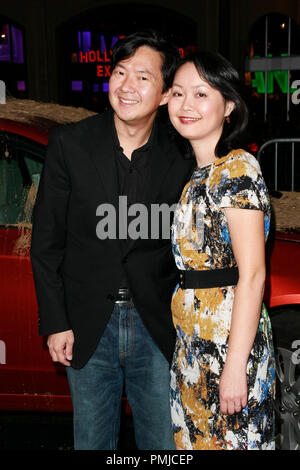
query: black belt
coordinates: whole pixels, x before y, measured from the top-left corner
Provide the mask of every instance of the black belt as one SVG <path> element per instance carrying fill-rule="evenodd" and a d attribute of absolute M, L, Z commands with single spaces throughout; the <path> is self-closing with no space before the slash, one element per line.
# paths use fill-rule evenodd
<path fill-rule="evenodd" d="M 127 288 L 120 288 L 115 298 L 115 302 L 119 302 L 117 303 L 124 302 L 130 302 L 132 299 L 132 297 L 129 289 Z"/>
<path fill-rule="evenodd" d="M 239 276 L 237 267 L 231 267 L 233 268 L 228 268 L 208 270 L 196 271 L 198 270 L 180 270 L 180 287 L 183 289 L 202 289 L 207 288 L 222 287 L 232 285 L 236 285 L 238 281 Z"/>

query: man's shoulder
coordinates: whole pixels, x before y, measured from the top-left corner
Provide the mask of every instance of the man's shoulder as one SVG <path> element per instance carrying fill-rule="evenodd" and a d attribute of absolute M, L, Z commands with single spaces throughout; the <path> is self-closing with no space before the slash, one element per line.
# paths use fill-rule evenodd
<path fill-rule="evenodd" d="M 65 124 L 61 124 L 52 129 L 51 134 L 55 136 L 60 136 L 61 138 L 72 139 L 78 137 L 80 138 L 86 136 L 87 139 L 89 135 L 95 132 L 100 133 L 105 129 L 105 133 L 107 130 L 107 125 L 110 120 L 110 111 L 105 111 L 101 113 L 91 116 L 79 121 L 72 123 Z"/>

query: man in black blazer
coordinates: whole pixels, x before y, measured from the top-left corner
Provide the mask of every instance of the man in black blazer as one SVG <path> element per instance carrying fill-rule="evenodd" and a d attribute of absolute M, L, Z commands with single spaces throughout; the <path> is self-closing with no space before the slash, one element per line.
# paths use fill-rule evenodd
<path fill-rule="evenodd" d="M 52 359 L 66 365 L 73 400 L 75 449 L 117 449 L 120 420 L 120 407 L 124 384 L 133 415 L 136 442 L 139 449 L 174 449 L 169 406 L 169 369 L 175 341 L 170 309 L 171 296 L 178 279 L 170 245 L 168 211 L 178 200 L 191 171 L 192 162 L 183 158 L 163 123 L 157 117 L 158 108 L 167 102 L 172 78 L 178 59 L 178 51 L 155 32 L 133 34 L 118 42 L 113 52 L 112 73 L 109 84 L 109 98 L 112 109 L 75 124 L 57 127 L 50 135 L 48 148 L 34 211 L 31 256 L 39 309 L 39 334 L 48 335 L 48 346 Z"/>

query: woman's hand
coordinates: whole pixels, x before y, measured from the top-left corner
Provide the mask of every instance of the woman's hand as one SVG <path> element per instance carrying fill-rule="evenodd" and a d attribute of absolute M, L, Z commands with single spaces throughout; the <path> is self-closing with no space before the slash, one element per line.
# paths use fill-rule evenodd
<path fill-rule="evenodd" d="M 235 413 L 240 412 L 247 404 L 248 398 L 247 379 L 245 366 L 230 364 L 225 364 L 220 380 L 219 388 L 220 408 L 221 413 L 231 415 Z"/>

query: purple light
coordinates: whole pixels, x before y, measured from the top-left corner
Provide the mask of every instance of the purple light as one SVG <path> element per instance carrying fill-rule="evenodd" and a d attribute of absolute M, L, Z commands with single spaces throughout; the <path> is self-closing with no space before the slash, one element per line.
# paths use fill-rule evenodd
<path fill-rule="evenodd" d="M 93 91 L 94 93 L 98 93 L 100 88 L 99 85 L 100 84 L 93 84 Z"/>
<path fill-rule="evenodd" d="M 101 52 L 103 55 L 106 49 L 106 46 L 105 39 L 103 35 L 100 36 L 100 42 Z"/>
<path fill-rule="evenodd" d="M 1 30 L 0 31 L 0 38 L 1 42 L 0 43 L 0 61 L 2 61 L 11 62 L 10 51 L 9 30 L 9 25 L 7 24 L 3 24 L 3 26 Z"/>
<path fill-rule="evenodd" d="M 11 29 L 9 28 L 9 24 L 4 24 L 0 33 L 0 61 L 4 61 L 9 62 L 13 61 L 13 63 L 24 63 L 23 35 L 21 30 L 11 25 Z M 11 38 L 10 35 L 10 30 L 11 32 Z"/>
<path fill-rule="evenodd" d="M 11 29 L 12 31 L 12 42 L 13 58 L 13 62 L 16 63 L 24 63 L 23 39 L 23 37 L 22 30 L 15 28 L 13 25 Z"/>
<path fill-rule="evenodd" d="M 109 82 L 103 82 L 102 87 L 103 92 L 108 92 L 109 90 Z"/>
<path fill-rule="evenodd" d="M 91 48 L 91 32 L 89 31 L 83 31 L 82 34 L 82 51 L 84 52 L 88 52 Z"/>
<path fill-rule="evenodd" d="M 118 36 L 114 36 L 112 37 L 111 48 L 113 48 L 116 43 L 117 43 L 119 39 Z"/>
<path fill-rule="evenodd" d="M 82 91 L 83 89 L 83 82 L 80 80 L 76 80 L 78 81 L 73 81 L 71 82 L 72 90 L 73 91 Z"/>
<path fill-rule="evenodd" d="M 26 86 L 25 81 L 17 81 L 17 87 L 18 91 L 26 91 Z"/>

